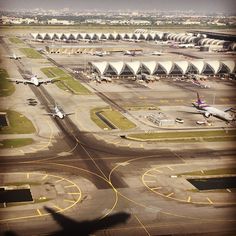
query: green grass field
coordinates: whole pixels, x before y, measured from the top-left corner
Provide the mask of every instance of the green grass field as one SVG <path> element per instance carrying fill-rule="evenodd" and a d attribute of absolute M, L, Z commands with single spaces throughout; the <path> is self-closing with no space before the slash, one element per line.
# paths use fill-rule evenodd
<path fill-rule="evenodd" d="M 9 38 L 9 41 L 16 44 L 23 44 L 24 42 L 18 38 L 14 37 L 13 38 Z"/>
<path fill-rule="evenodd" d="M 96 124 L 102 129 L 112 130 L 111 129 L 111 128 L 104 123 L 96 114 L 97 112 L 101 112 L 101 111 L 109 109 L 110 108 L 95 108 L 91 110 L 90 111 L 90 116 L 92 121 Z"/>
<path fill-rule="evenodd" d="M 236 139 L 236 130 L 230 130 L 226 132 L 222 130 L 218 130 L 220 131 L 196 131 L 186 132 L 188 131 L 182 132 L 170 132 L 150 133 L 146 133 L 132 134 L 128 136 L 127 137 L 140 139 L 145 141 L 146 140 L 168 141 L 174 142 L 183 141 L 230 141 L 235 141 Z"/>
<path fill-rule="evenodd" d="M 108 110 L 103 110 L 101 113 L 103 116 L 118 128 L 121 130 L 125 130 L 129 129 L 137 127 L 136 126 L 136 125 L 125 117 L 119 112 L 114 110 L 110 110 L 110 109 Z"/>
<path fill-rule="evenodd" d="M 43 59 L 42 55 L 38 52 L 35 50 L 31 48 L 20 48 L 20 51 L 26 55 L 26 57 L 33 59 Z"/>
<path fill-rule="evenodd" d="M 0 149 L 9 148 L 15 148 L 24 146 L 29 145 L 33 143 L 33 139 L 29 138 L 20 138 L 18 139 L 8 139 L 0 140 Z"/>
<path fill-rule="evenodd" d="M 77 80 L 76 80 L 70 75 L 61 69 L 56 67 L 48 67 L 44 68 L 41 68 L 41 71 L 49 78 L 57 77 L 56 80 L 60 80 L 54 83 L 61 89 L 67 91 L 67 90 L 71 90 L 74 94 L 79 95 L 85 95 L 90 94 L 90 91 L 86 88 Z"/>
<path fill-rule="evenodd" d="M 130 121 L 119 112 L 111 109 L 107 107 L 105 108 L 95 108 L 90 111 L 90 116 L 93 121 L 94 122 L 102 129 L 106 129 L 111 130 L 111 128 L 100 119 L 96 114 L 98 111 L 106 119 L 111 122 L 114 126 L 122 130 L 126 130 L 128 129 L 135 128 L 136 126 L 135 124 Z"/>
<path fill-rule="evenodd" d="M 9 110 L 6 111 L 2 110 L 0 111 L 5 112 L 7 112 L 7 115 L 9 122 L 10 125 L 6 127 L 2 127 L 0 131 L 0 134 L 28 134 L 33 133 L 36 131 L 31 121 L 28 119 L 23 115 L 15 111 Z"/>
<path fill-rule="evenodd" d="M 0 70 L 0 97 L 9 96 L 14 93 L 15 89 L 15 88 L 14 84 L 10 82 L 7 78 L 8 77 L 9 77 L 6 71 L 7 70 L 1 69 Z"/>
<path fill-rule="evenodd" d="M 91 24 L 78 24 L 74 25 L 69 25 L 71 26 L 65 25 L 14 25 L 8 26 L 10 25 L 2 25 L 0 28 L 4 33 L 4 31 L 6 32 L 14 30 L 15 31 L 19 31 L 23 29 L 25 29 L 33 31 L 41 30 L 45 31 L 47 29 L 54 31 L 52 30 L 58 30 L 65 29 L 65 31 L 67 31 L 71 29 L 74 30 L 78 30 L 82 32 L 129 32 L 133 31 L 137 29 L 137 25 L 111 25 Z M 208 30 L 229 30 L 233 31 L 235 28 L 235 26 L 230 26 L 196 25 L 183 25 L 167 24 L 163 24 L 165 25 L 161 25 L 141 26 L 142 29 L 144 29 L 161 31 L 170 32 L 186 32 L 186 30 L 194 29 L 201 30 L 201 29 Z"/>

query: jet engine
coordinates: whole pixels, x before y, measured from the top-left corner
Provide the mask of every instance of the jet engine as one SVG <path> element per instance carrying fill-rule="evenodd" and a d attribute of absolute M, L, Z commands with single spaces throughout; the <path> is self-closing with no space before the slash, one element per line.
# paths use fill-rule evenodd
<path fill-rule="evenodd" d="M 208 112 L 205 112 L 204 115 L 206 118 L 209 118 L 212 114 Z"/>

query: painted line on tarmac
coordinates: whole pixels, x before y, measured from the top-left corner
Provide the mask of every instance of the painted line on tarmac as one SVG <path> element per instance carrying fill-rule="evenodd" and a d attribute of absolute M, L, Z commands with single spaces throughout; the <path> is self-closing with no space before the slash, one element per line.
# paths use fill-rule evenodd
<path fill-rule="evenodd" d="M 42 214 L 40 210 L 38 209 L 37 208 L 37 212 L 41 217 L 42 215 Z"/>
<path fill-rule="evenodd" d="M 214 204 L 213 203 L 211 199 L 207 197 L 206 199 L 207 199 L 210 204 Z"/>
<path fill-rule="evenodd" d="M 74 203 L 76 201 L 68 199 L 64 199 L 65 203 L 66 202 Z"/>
<path fill-rule="evenodd" d="M 73 185 L 68 185 L 63 188 L 66 188 L 75 187 L 74 183 Z"/>
<path fill-rule="evenodd" d="M 152 236 L 150 234 L 144 225 L 140 220 L 135 214 L 133 214 L 136 219 L 142 227 L 148 236 Z"/>
<path fill-rule="evenodd" d="M 170 197 L 174 195 L 174 193 L 172 191 L 170 194 L 166 195 L 166 197 Z"/>
<path fill-rule="evenodd" d="M 187 202 L 191 202 L 191 196 L 189 196 L 187 200 Z"/>

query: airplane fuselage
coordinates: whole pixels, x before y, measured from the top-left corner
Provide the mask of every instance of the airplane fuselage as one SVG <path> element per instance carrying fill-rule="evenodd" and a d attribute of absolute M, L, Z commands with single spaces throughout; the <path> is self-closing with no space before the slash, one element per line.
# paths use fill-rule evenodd
<path fill-rule="evenodd" d="M 58 107 L 55 107 L 55 116 L 60 117 L 58 118 L 63 119 L 65 116 L 59 109 Z"/>
<path fill-rule="evenodd" d="M 38 79 L 36 78 L 38 77 L 32 77 L 30 81 L 32 81 L 30 82 L 36 86 L 39 86 L 40 84 Z"/>
<path fill-rule="evenodd" d="M 204 111 L 204 113 L 203 113 L 205 117 L 209 118 L 211 115 L 227 121 L 232 121 L 233 119 L 233 117 L 228 113 L 217 108 L 209 106 L 197 106 L 197 110 L 198 109 L 202 111 Z"/>

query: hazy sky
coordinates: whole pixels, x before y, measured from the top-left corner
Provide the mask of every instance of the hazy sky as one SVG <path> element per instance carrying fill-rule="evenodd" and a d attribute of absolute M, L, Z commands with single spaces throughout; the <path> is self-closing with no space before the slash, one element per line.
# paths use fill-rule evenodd
<path fill-rule="evenodd" d="M 34 8 L 52 9 L 69 8 L 75 10 L 81 10 L 88 9 L 95 10 L 93 9 L 104 10 L 116 10 L 121 9 L 125 10 L 129 9 L 134 10 L 152 10 L 154 9 L 167 11 L 180 10 L 191 10 L 209 12 L 236 12 L 236 0 L 0 0 L 0 8 L 13 10 L 14 9 L 36 9 Z"/>

